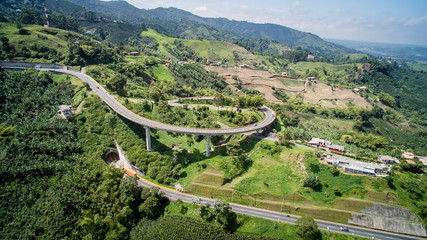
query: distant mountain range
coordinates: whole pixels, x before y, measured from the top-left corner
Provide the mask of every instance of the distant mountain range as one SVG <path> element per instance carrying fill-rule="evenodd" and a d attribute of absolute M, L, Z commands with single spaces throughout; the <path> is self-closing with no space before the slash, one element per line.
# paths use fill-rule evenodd
<path fill-rule="evenodd" d="M 427 62 L 427 46 L 414 45 L 402 44 L 380 43 L 367 42 L 346 40 L 328 39 L 326 40 L 332 42 L 369 54 L 375 56 L 382 57 L 394 60 L 399 60 L 421 62 Z"/>
<path fill-rule="evenodd" d="M 113 20 L 121 20 L 133 24 L 139 25 L 143 23 L 149 27 L 159 32 L 169 36 L 188 39 L 213 39 L 235 43 L 244 42 L 247 44 L 252 39 L 261 39 L 280 43 L 293 48 L 307 50 L 316 55 L 333 58 L 343 54 L 353 53 L 357 51 L 338 44 L 329 42 L 322 39 L 318 36 L 313 34 L 300 31 L 276 24 L 259 24 L 242 21 L 231 20 L 224 18 L 206 18 L 198 16 L 186 11 L 174 8 L 139 9 L 125 1 L 76 0 L 9 0 L 5 2 L 0 2 L 0 8 L 5 16 L 18 16 L 20 8 L 36 8 L 39 12 L 43 12 L 43 3 L 46 3 L 49 13 L 58 13 L 70 16 L 79 17 L 87 14 L 89 10 L 94 12 L 98 15 Z M 124 40 L 130 35 L 134 35 L 136 28 L 128 25 L 123 25 L 121 31 Z M 131 33 L 125 33 L 129 29 Z M 120 41 L 115 38 L 116 43 Z"/>
<path fill-rule="evenodd" d="M 288 46 L 295 48 L 299 47 L 324 56 L 336 56 L 341 54 L 352 53 L 356 51 L 340 45 L 328 42 L 313 34 L 303 32 L 276 24 L 259 24 L 242 21 L 236 21 L 223 18 L 206 18 L 198 16 L 186 11 L 175 8 L 158 8 L 150 10 L 137 8 L 125 1 L 74 0 L 70 1 L 87 9 L 108 17 L 119 19 L 136 24 L 144 23 L 150 27 L 162 33 L 172 36 L 184 38 L 201 39 L 215 39 L 228 41 L 237 39 L 243 37 L 253 39 L 266 39 L 279 42 Z"/>

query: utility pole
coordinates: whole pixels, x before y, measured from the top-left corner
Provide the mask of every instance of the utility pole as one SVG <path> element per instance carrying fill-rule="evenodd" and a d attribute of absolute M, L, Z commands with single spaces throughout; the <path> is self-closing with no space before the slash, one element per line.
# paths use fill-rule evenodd
<path fill-rule="evenodd" d="M 283 197 L 282 202 L 280 212 L 282 212 L 284 202 L 284 198 Z"/>
<path fill-rule="evenodd" d="M 45 27 L 49 27 L 49 23 L 47 11 L 46 3 L 44 3 L 44 9 L 45 13 L 46 23 Z"/>

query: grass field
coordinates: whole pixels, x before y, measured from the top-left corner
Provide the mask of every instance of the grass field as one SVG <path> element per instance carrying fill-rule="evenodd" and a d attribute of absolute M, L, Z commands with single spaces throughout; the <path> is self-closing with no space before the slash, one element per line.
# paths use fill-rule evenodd
<path fill-rule="evenodd" d="M 235 188 L 240 191 L 249 194 L 260 194 L 265 193 L 278 196 L 290 194 L 298 190 L 298 183 L 305 173 L 298 164 L 298 161 L 301 161 L 303 154 L 301 149 L 292 149 L 282 152 L 280 156 L 268 156 L 267 150 L 258 149 L 260 158 L 254 160 L 253 168 L 256 169 L 256 172 L 253 171 L 246 175 L 240 182 L 236 184 Z"/>
<path fill-rule="evenodd" d="M 334 71 L 336 73 L 341 73 L 353 65 L 349 64 L 336 65 L 328 63 L 320 62 L 299 62 L 295 64 L 293 64 L 291 65 L 295 71 L 300 73 L 304 75 L 307 70 L 311 70 L 317 68 L 323 69 L 323 68 Z"/>
<path fill-rule="evenodd" d="M 415 70 L 419 71 L 424 70 L 422 71 L 427 71 L 427 63 L 409 63 L 407 64 Z"/>
<path fill-rule="evenodd" d="M 71 81 L 71 77 L 68 75 L 52 74 L 52 78 L 54 82 L 62 82 L 70 79 Z M 73 82 L 72 85 L 74 85 Z M 80 84 L 83 85 L 83 84 L 84 83 Z M 74 81 L 76 81 L 75 79 Z"/>
<path fill-rule="evenodd" d="M 174 79 L 168 68 L 162 64 L 157 64 L 151 68 L 150 69 L 150 75 L 154 78 L 159 81 L 170 81 Z"/>
<path fill-rule="evenodd" d="M 304 81 L 288 80 L 290 79 L 285 80 L 281 78 L 280 77 L 281 82 L 285 85 L 283 86 L 290 87 L 303 87 L 305 83 Z"/>
<path fill-rule="evenodd" d="M 47 55 L 49 51 L 53 49 L 57 52 L 55 55 L 65 55 L 69 51 L 66 40 L 68 35 L 78 35 L 75 33 L 66 31 L 58 29 L 47 29 L 42 26 L 36 25 L 24 25 L 23 29 L 26 29 L 26 34 L 20 34 L 15 24 L 0 23 L 0 35 L 1 35 L 9 39 L 9 44 L 14 46 L 16 50 L 17 49 L 25 49 L 31 54 L 24 57 L 17 57 L 13 60 L 17 61 L 34 62 L 51 62 L 51 60 L 47 60 L 44 58 L 40 58 L 41 54 Z M 44 51 L 39 54 L 33 54 L 40 51 L 41 48 Z M 37 50 L 31 50 L 33 49 L 39 49 Z"/>
<path fill-rule="evenodd" d="M 228 46 L 229 44 L 224 42 L 208 40 L 186 40 L 183 44 L 189 47 L 194 51 L 197 52 L 199 56 L 208 59 L 218 59 L 225 58 L 229 59 L 233 58 L 233 53 L 229 47 Z"/>
<path fill-rule="evenodd" d="M 237 214 L 237 218 L 238 226 L 235 232 L 237 233 L 258 235 L 266 237 L 272 237 L 280 239 L 300 239 L 296 233 L 297 227 L 296 225 L 254 217 L 249 216 L 245 215 Z M 164 215 L 177 215 L 199 219 L 202 219 L 199 215 L 199 206 L 188 203 L 180 202 L 172 202 L 166 207 Z M 340 240 L 361 239 L 365 239 L 362 238 L 344 234 L 330 232 L 321 230 L 322 238 L 320 239 L 335 239 Z"/>

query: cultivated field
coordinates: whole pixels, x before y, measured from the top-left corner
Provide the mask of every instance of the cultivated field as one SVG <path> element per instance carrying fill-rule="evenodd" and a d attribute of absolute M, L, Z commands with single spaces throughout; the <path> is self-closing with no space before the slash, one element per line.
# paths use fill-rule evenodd
<path fill-rule="evenodd" d="M 344 89 L 334 88 L 328 85 L 314 81 L 309 82 L 301 79 L 295 79 L 290 77 L 275 75 L 267 71 L 255 70 L 247 68 L 236 67 L 232 68 L 228 68 L 216 66 L 206 66 L 205 69 L 217 72 L 226 78 L 226 81 L 234 92 L 242 93 L 231 84 L 237 83 L 233 78 L 233 76 L 238 76 L 244 88 L 257 90 L 263 93 L 265 99 L 270 102 L 282 102 L 272 95 L 276 89 L 284 89 L 288 95 L 294 97 L 298 95 L 304 99 L 304 102 L 316 104 L 326 107 L 346 107 L 347 103 L 351 102 L 356 105 L 370 109 L 372 106 L 363 98 L 349 89 Z"/>

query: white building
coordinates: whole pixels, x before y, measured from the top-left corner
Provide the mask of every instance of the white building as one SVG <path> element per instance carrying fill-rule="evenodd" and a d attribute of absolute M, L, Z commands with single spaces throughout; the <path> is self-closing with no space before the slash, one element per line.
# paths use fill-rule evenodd
<path fill-rule="evenodd" d="M 65 117 L 65 118 L 72 114 L 72 106 L 70 105 L 61 105 L 57 108 L 59 108 L 58 113 L 57 111 L 58 115 Z"/>
<path fill-rule="evenodd" d="M 342 156 L 337 155 L 333 155 L 332 157 L 327 160 L 328 163 L 342 168 L 347 172 L 367 175 L 374 176 L 387 176 L 390 170 L 390 167 L 384 164 L 379 164 L 371 162 L 365 162 L 359 161 L 349 158 Z"/>

